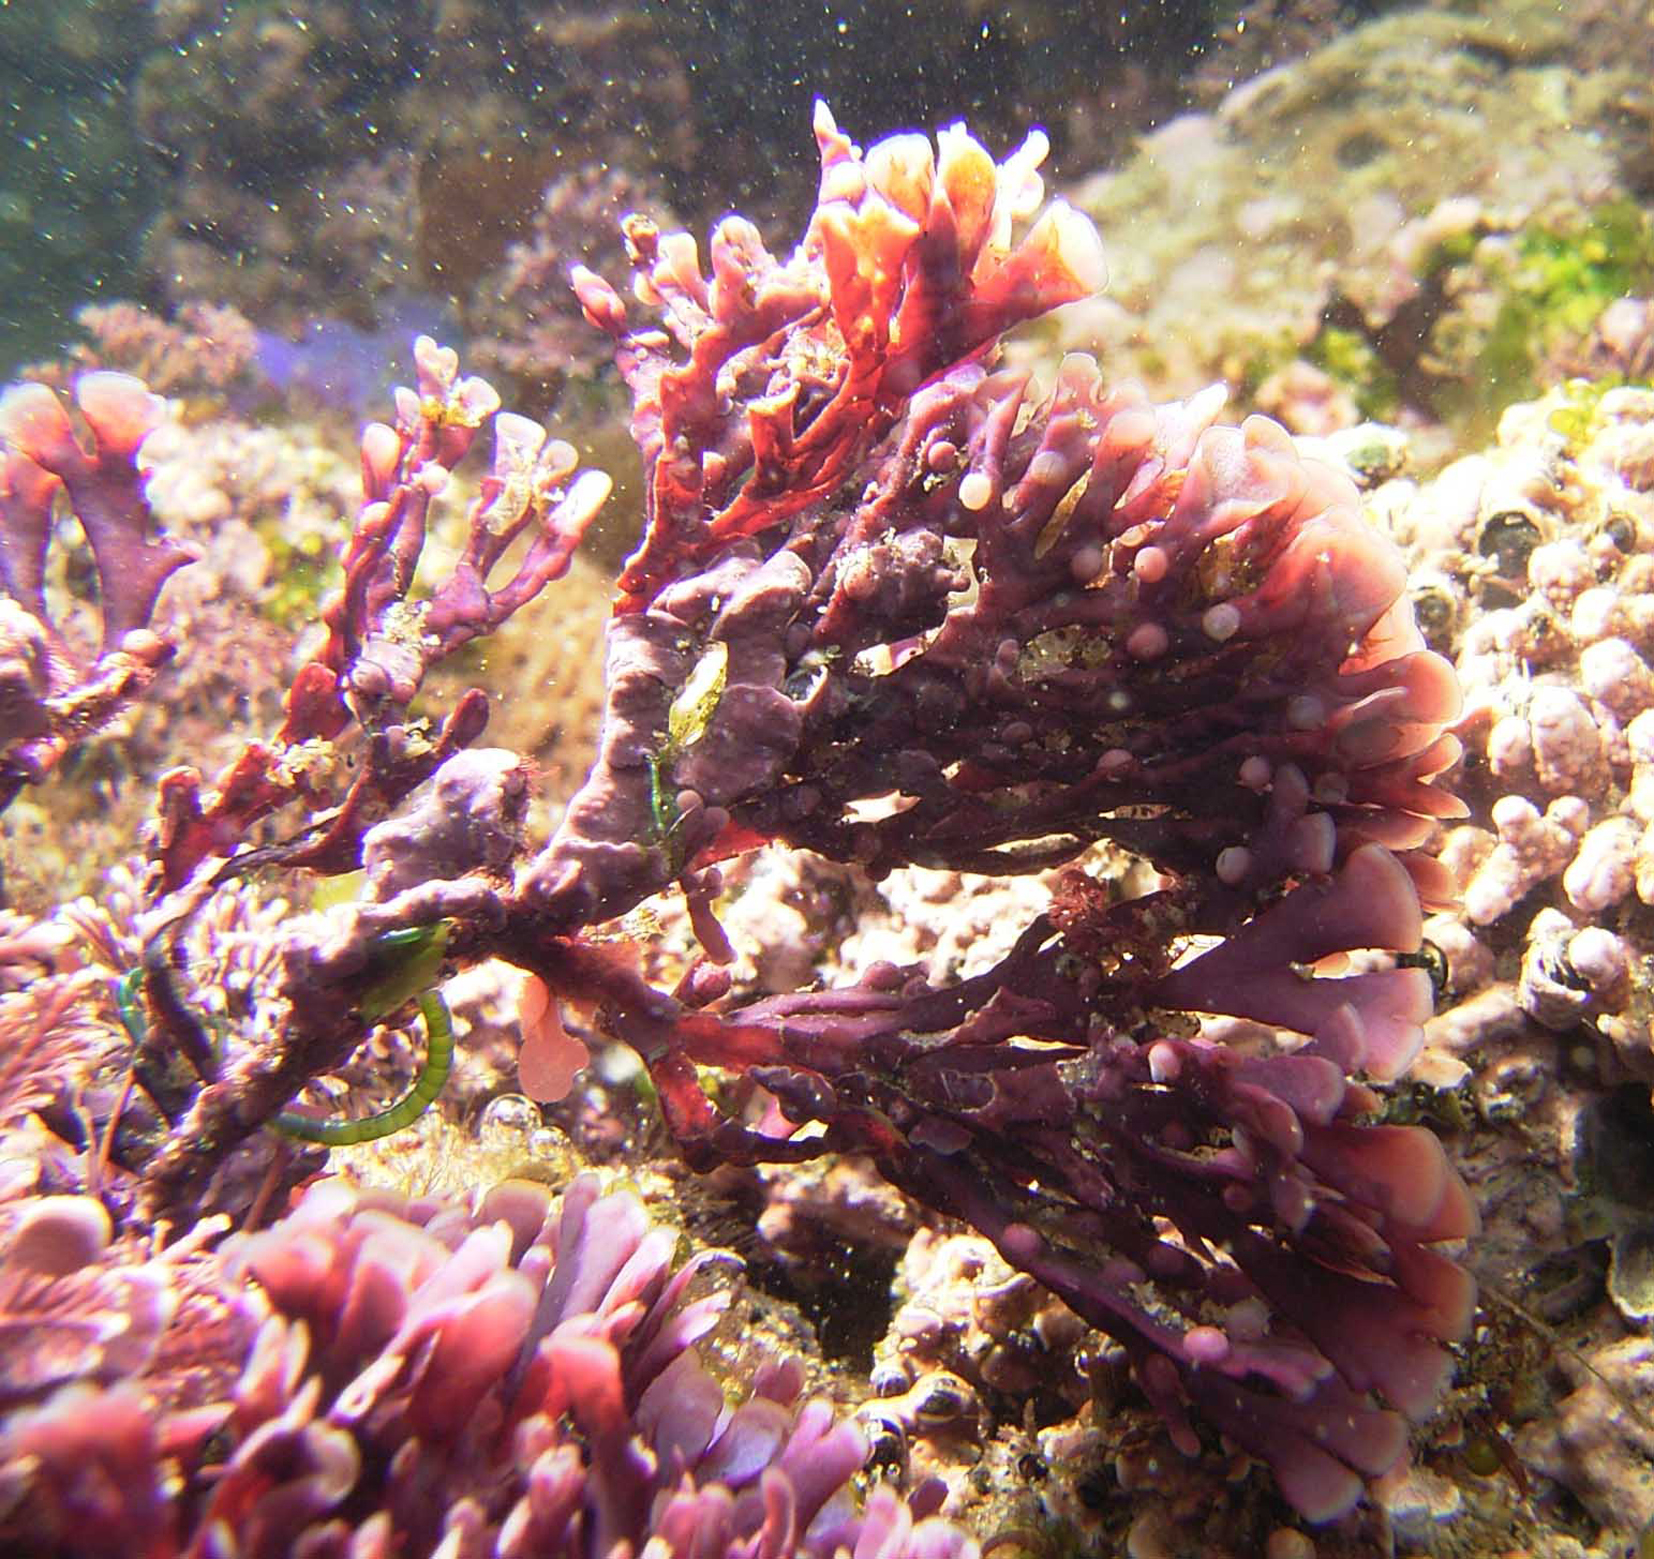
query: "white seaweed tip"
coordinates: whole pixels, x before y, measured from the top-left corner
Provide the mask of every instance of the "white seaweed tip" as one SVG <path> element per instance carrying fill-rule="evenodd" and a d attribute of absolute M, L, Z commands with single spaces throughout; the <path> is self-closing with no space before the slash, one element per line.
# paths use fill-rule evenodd
<path fill-rule="evenodd" d="M 1028 242 L 1036 245 L 1042 241 L 1067 270 L 1085 295 L 1104 291 L 1108 280 L 1108 270 L 1101 235 L 1089 217 L 1059 197 L 1051 201 L 1030 231 Z"/>

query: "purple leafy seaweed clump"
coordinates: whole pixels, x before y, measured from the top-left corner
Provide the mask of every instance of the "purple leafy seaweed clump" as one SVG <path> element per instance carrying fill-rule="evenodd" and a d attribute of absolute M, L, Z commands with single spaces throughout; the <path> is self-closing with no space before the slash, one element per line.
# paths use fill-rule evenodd
<path fill-rule="evenodd" d="M 609 481 L 597 471 L 576 472 L 576 452 L 529 419 L 499 409 L 499 396 L 483 379 L 459 375 L 457 354 L 422 335 L 414 343 L 417 388 L 397 388 L 394 424 L 370 423 L 360 437 L 363 501 L 341 559 L 342 587 L 323 607 L 326 641 L 296 673 L 286 697 L 286 718 L 274 744 L 252 743 L 210 788 L 194 768 L 176 768 L 160 780 L 159 867 L 166 888 L 180 888 L 211 856 L 230 853 L 264 817 L 299 800 L 323 810 L 333 799 L 309 772 L 314 763 L 288 761 L 301 749 L 330 746 L 359 725 L 369 741 L 366 761 L 325 827 L 303 846 L 286 851 L 287 862 L 331 874 L 355 869 L 365 832 L 456 752 L 476 741 L 488 723 L 489 701 L 480 689 L 468 689 L 432 736 L 406 714 L 430 668 L 476 637 L 491 633 L 566 570 L 586 526 L 608 495 Z M 493 464 L 467 511 L 465 541 L 459 556 L 424 600 L 409 597 L 428 538 L 433 506 L 486 424 L 492 431 Z M 508 577 L 488 586 L 494 567 L 524 537 Z"/>
<path fill-rule="evenodd" d="M 982 871 L 1026 871 L 1064 861 L 1096 838 L 1115 838 L 1173 872 L 1213 874 L 1236 909 L 1291 871 L 1324 873 L 1366 840 L 1408 852 L 1458 804 L 1428 783 L 1458 755 L 1442 726 L 1458 708 L 1454 675 L 1413 626 L 1399 553 L 1362 518 L 1353 487 L 1332 469 L 1301 461 L 1281 428 L 1257 416 L 1240 429 L 1214 427 L 1222 390 L 1155 408 L 1132 386 L 1108 388 L 1090 358 L 1068 357 L 1043 404 L 1023 372 L 993 369 L 992 348 L 1011 325 L 1094 290 L 1102 270 L 1096 233 L 1059 201 L 1013 246 L 1012 221 L 1038 204 L 1040 137 L 998 169 L 961 130 L 881 142 L 862 160 L 822 112 L 822 197 L 804 245 L 785 266 L 766 253 L 749 224 L 730 218 L 712 236 L 712 279 L 700 276 L 692 239 L 632 226 L 642 296 L 659 300 L 662 328 L 632 329 L 618 294 L 591 275 L 576 273 L 590 315 L 615 333 L 648 475 L 648 531 L 621 575 L 622 600 L 610 636 L 610 716 L 598 770 L 536 870 L 533 888 L 551 916 L 586 916 L 670 879 L 673 863 L 754 837 L 779 838 L 882 872 L 907 861 Z M 1432 900 L 1450 887 L 1425 857 L 1404 857 Z M 670 839 L 651 837 L 661 788 L 674 801 Z M 868 821 L 860 805 L 878 800 L 888 816 Z"/>
<path fill-rule="evenodd" d="M 0 657 L 0 711 L 6 734 L 0 748 L 0 809 L 9 804 L 24 784 L 40 782 L 72 745 L 143 693 L 175 647 L 148 626 L 165 579 L 194 556 L 186 547 L 158 533 L 136 464 L 141 445 L 162 419 L 165 404 L 138 379 L 112 371 L 84 374 L 75 385 L 74 403 L 91 435 L 90 448 L 77 437 L 67 410 L 53 391 L 37 383 L 13 386 L 0 397 Z M 47 561 L 60 494 L 82 525 L 95 567 L 102 615 L 101 642 L 95 653 L 76 646 L 51 618 L 44 595 Z"/>
<path fill-rule="evenodd" d="M 1431 1412 L 1474 1308 L 1473 1283 L 1445 1246 L 1475 1232 L 1476 1210 L 1429 1130 L 1376 1123 L 1379 1083 L 1406 1071 L 1433 998 L 1418 952 L 1423 908 L 1447 903 L 1454 885 L 1424 846 L 1460 805 L 1439 781 L 1456 761 L 1457 682 L 1413 624 L 1399 552 L 1364 517 L 1355 488 L 1264 417 L 1220 426 L 1221 390 L 1162 406 L 1072 355 L 1043 392 L 999 355 L 1004 332 L 1101 285 L 1100 240 L 1084 217 L 1042 196 L 1040 134 L 998 165 L 961 127 L 854 148 L 820 108 L 821 195 L 801 246 L 781 260 L 736 216 L 713 231 L 705 275 L 695 240 L 634 217 L 624 224 L 643 320 L 608 281 L 575 271 L 585 315 L 613 337 L 644 462 L 645 534 L 617 581 L 598 762 L 545 845 L 511 876 L 527 779 L 506 757 L 447 767 L 433 806 L 383 819 L 482 730 L 484 695 L 466 694 L 432 741 L 407 713 L 431 661 L 499 623 L 562 570 L 606 487 L 474 381 L 422 339 L 419 389 L 362 439 L 365 492 L 323 649 L 297 674 L 278 741 L 250 748 L 209 794 L 190 770 L 162 780 L 159 925 L 176 928 L 239 862 L 342 872 L 371 857 L 374 892 L 283 930 L 277 1030 L 219 1061 L 208 1052 L 142 1173 L 148 1211 L 199 1206 L 218 1165 L 307 1083 L 347 1059 L 387 987 L 387 934 L 441 923 L 451 962 L 503 957 L 537 977 L 549 1016 L 569 1002 L 641 1057 L 683 1155 L 698 1168 L 860 1153 L 918 1202 L 968 1223 L 1127 1351 L 1142 1389 L 1191 1455 L 1206 1423 L 1272 1468 L 1286 1497 L 1310 1519 L 1336 1518 L 1406 1455 L 1407 1423 Z M 326 1374 L 331 1325 L 377 1362 L 257 1421 L 212 1493 L 259 1486 L 258 1433 L 315 1462 L 309 1491 L 354 1488 L 365 1434 L 393 1478 L 465 1414 L 528 1492 L 502 1523 L 574 1520 L 609 1546 L 630 1535 L 660 1466 L 688 1479 L 663 1507 L 766 1553 L 814 1543 L 836 1506 L 811 1480 L 734 1485 L 711 1394 L 646 1338 L 675 1335 L 654 1293 L 570 1333 L 532 1265 L 578 1246 L 467 1233 L 451 1259 L 478 1281 L 449 1284 L 402 1212 L 387 1257 L 380 1210 L 307 1229 L 304 1212 L 245 1255 L 283 1314 L 301 1312 Z M 994 967 L 949 983 L 880 963 L 849 984 L 750 999 L 732 983 L 719 864 L 763 842 L 807 849 L 882 876 L 908 865 L 1002 874 L 1054 870 L 1050 901 Z M 491 416 L 496 451 L 454 573 L 421 602 L 408 599 L 431 500 Z M 705 951 L 668 993 L 648 984 L 603 923 L 675 887 Z M 329 811 L 291 757 L 358 726 L 367 754 L 347 795 Z M 487 1371 L 429 1376 L 460 1316 L 498 1342 Z M 741 1073 L 775 1102 L 759 1124 L 723 1112 L 699 1069 Z M 185 1004 L 162 959 L 145 961 L 150 1032 L 178 1031 Z M 315 825 L 272 847 L 242 848 L 250 827 L 296 800 L 313 804 Z M 1155 890 L 1128 900 L 1095 866 L 1106 843 L 1153 867 Z M 409 1500 L 454 1476 L 471 1443 L 405 1485 Z M 1277 1036 L 1228 1047 L 1207 1019 L 1242 1019 Z M 578 1480 L 564 1445 L 565 1408 L 591 1454 Z M 504 585 L 487 579 L 517 534 L 531 543 Z M 842 1444 L 806 1410 L 790 1431 Z M 881 1501 L 864 1519 L 900 1527 L 902 1509 Z M 683 1371 L 670 1414 L 650 1395 Z M 657 1472 L 639 1471 L 633 1412 Z M 728 1420 L 759 1436 L 762 1406 Z"/>
<path fill-rule="evenodd" d="M 1219 427 L 1220 391 L 1162 407 L 1070 356 L 1044 400 L 993 356 L 1003 330 L 1098 284 L 1097 236 L 1059 201 L 1017 242 L 1014 226 L 1039 204 L 1039 136 L 998 168 L 962 130 L 883 141 L 862 157 L 820 110 L 821 198 L 802 247 L 783 263 L 737 218 L 717 228 L 706 278 L 691 239 L 630 225 L 639 294 L 659 320 L 637 327 L 614 289 L 577 272 L 588 315 L 615 336 L 648 477 L 647 531 L 625 571 L 610 637 L 608 710 L 597 769 L 526 878 L 515 952 L 557 992 L 606 1000 L 612 1029 L 644 1054 L 680 1142 L 702 1164 L 861 1149 L 911 1195 L 968 1221 L 1130 1351 L 1142 1385 L 1192 1453 L 1189 1407 L 1273 1467 L 1287 1496 L 1312 1519 L 1337 1515 L 1405 1454 L 1405 1419 L 1430 1412 L 1474 1308 L 1471 1279 L 1435 1246 L 1473 1232 L 1475 1210 L 1429 1131 L 1368 1124 L 1378 1100 L 1353 1074 L 1393 1080 L 1409 1065 L 1432 1001 L 1427 975 L 1392 958 L 1419 948 L 1422 903 L 1445 903 L 1453 886 L 1422 844 L 1460 805 L 1434 781 L 1455 762 L 1456 679 L 1413 625 L 1399 553 L 1366 519 L 1346 477 L 1308 461 L 1267 418 Z M 1107 839 L 1151 861 L 1169 886 L 1125 903 L 1077 865 L 998 968 L 948 988 L 881 967 L 852 987 L 732 1004 L 709 968 L 671 1000 L 620 987 L 576 932 L 678 879 L 714 959 L 724 951 L 708 910 L 719 856 L 777 839 L 882 872 L 909 863 L 985 872 L 1047 869 Z M 763 1135 L 720 1115 L 694 1080 L 696 1063 L 749 1071 L 808 1134 Z M 1243 1017 L 1296 1034 L 1291 1054 L 1248 1056 L 1193 1036 L 1183 1011 Z"/>
<path fill-rule="evenodd" d="M 6 1251 L 5 1322 L 32 1368 L 7 1367 L 0 1388 L 9 1405 L 35 1385 L 40 1405 L 13 1413 L 0 1430 L 0 1539 L 10 1551 L 63 1556 L 284 1555 L 611 1556 L 665 1543 L 666 1551 L 759 1559 L 852 1552 L 971 1559 L 974 1543 L 883 1489 L 859 1507 L 846 1485 L 867 1456 L 864 1436 L 820 1399 L 799 1405 L 800 1371 L 771 1357 L 733 1407 L 693 1349 L 728 1304 L 728 1290 L 691 1295 L 706 1255 L 673 1269 L 676 1233 L 652 1225 L 635 1196 L 603 1193 L 587 1175 L 556 1201 L 535 1185 L 507 1181 L 468 1210 L 319 1183 L 271 1230 L 231 1240 L 215 1255 L 126 1267 L 104 1252 L 108 1219 L 89 1197 L 43 1202 Z M 220 1323 L 200 1336 L 204 1295 L 219 1296 Z"/>

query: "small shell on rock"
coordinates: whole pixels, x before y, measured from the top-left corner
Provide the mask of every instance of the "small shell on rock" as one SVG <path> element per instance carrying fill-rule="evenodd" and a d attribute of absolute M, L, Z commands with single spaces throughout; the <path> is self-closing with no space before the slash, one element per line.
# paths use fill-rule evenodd
<path fill-rule="evenodd" d="M 1548 537 L 1548 528 L 1539 511 L 1531 505 L 1520 507 L 1502 507 L 1482 518 L 1477 528 L 1476 551 L 1490 561 L 1499 577 L 1508 580 L 1521 580 L 1527 575 L 1532 554 Z"/>
<path fill-rule="evenodd" d="M 1524 1010 L 1539 1024 L 1558 1033 L 1572 1029 L 1585 1014 L 1591 995 L 1569 967 L 1566 958 L 1567 943 L 1574 929 L 1572 922 L 1558 911 L 1546 909 L 1534 917 L 1523 959 L 1518 998 Z"/>
<path fill-rule="evenodd" d="M 1495 963 L 1493 953 L 1458 915 L 1438 914 L 1430 917 L 1423 926 L 1424 941 L 1438 949 L 1446 962 L 1445 992 L 1455 996 L 1469 995 L 1490 983 L 1494 977 Z"/>

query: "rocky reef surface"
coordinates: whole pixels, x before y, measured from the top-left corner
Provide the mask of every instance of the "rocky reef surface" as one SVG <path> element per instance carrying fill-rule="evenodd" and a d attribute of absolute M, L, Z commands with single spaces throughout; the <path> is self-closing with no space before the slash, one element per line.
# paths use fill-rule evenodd
<path fill-rule="evenodd" d="M 597 925 L 590 1000 L 554 997 L 521 955 L 441 966 L 454 1058 L 433 1108 L 390 1137 L 320 1145 L 266 1131 L 170 1208 L 144 1197 L 141 1171 L 171 1124 L 134 1095 L 165 1101 L 184 1071 L 138 1076 L 147 1028 L 171 1022 L 157 945 L 202 1006 L 192 1032 L 227 1059 L 278 1043 L 297 923 L 391 901 L 438 837 L 497 898 L 521 840 L 547 837 L 591 770 L 606 694 L 598 663 L 622 540 L 597 537 L 544 596 L 421 670 L 423 709 L 457 709 L 474 683 L 494 697 L 489 742 L 518 754 L 405 787 L 364 847 L 365 879 L 254 871 L 217 881 L 175 938 L 156 943 L 154 872 L 184 857 L 154 827 L 157 786 L 175 764 L 222 776 L 293 712 L 297 670 L 327 659 L 332 558 L 391 483 L 382 451 L 312 404 L 240 401 L 255 348 L 230 315 L 105 315 L 97 346 L 42 376 L 66 386 L 94 362 L 139 370 L 168 397 L 142 438 L 143 491 L 158 529 L 199 556 L 161 587 L 153 626 L 188 652 L 127 667 L 146 693 L 73 731 L 53 772 L 5 810 L 0 1006 L 0 1533 L 26 1553 L 185 1552 L 276 1552 L 297 1524 L 315 1554 L 666 1551 L 969 1556 L 982 1547 L 1138 1556 L 1623 1555 L 1654 1525 L 1654 581 L 1654 266 L 1642 22 L 1602 6 L 1562 33 L 1552 8 L 1506 5 L 1473 17 L 1431 7 L 1375 21 L 1159 130 L 1130 159 L 1072 192 L 1101 227 L 1111 286 L 1014 338 L 1004 360 L 1062 384 L 1050 345 L 1102 351 L 1105 375 L 1188 397 L 1214 376 L 1300 434 L 1296 448 L 1404 560 L 1415 653 L 1450 661 L 1465 699 L 1448 728 L 1462 750 L 1437 781 L 1465 813 L 1386 823 L 1431 910 L 1409 967 L 1430 973 L 1422 1049 L 1397 1077 L 1371 1052 L 1336 1124 L 1441 1143 L 1438 1201 L 1410 1224 L 1385 1197 L 1428 1170 L 1371 1171 L 1369 1228 L 1425 1227 L 1431 1256 L 1476 1278 L 1475 1319 L 1454 1327 L 1451 1277 L 1418 1278 L 1454 1371 L 1380 1452 L 1344 1449 L 1359 1476 L 1348 1500 L 1248 1442 L 1244 1420 L 1200 1417 L 1200 1373 L 1247 1345 L 1307 1402 L 1334 1370 L 1284 1346 L 1255 1294 L 1168 1300 L 1130 1260 L 1108 1274 L 1146 1319 L 1111 1332 L 1037 1276 L 1027 1239 L 961 1197 L 942 1209 L 846 1127 L 854 1069 L 816 1096 L 761 1046 L 813 1022 L 987 987 L 967 1043 L 1004 1013 L 1027 928 L 1060 902 L 1074 929 L 1203 872 L 1237 889 L 1284 827 L 1187 856 L 1098 837 L 1055 868 L 1007 875 L 860 854 L 843 840 L 900 840 L 900 804 L 852 797 L 819 849 L 756 848 L 695 879 L 671 848 L 727 775 L 661 783 L 725 708 L 727 680 L 681 665 L 664 748 L 628 805 L 656 826 L 653 890 Z M 1316 1125 L 1314 1089 L 1270 1065 L 1325 1058 L 1325 1035 L 1177 994 L 1176 971 L 1151 971 L 1168 1047 L 1124 1096 L 1171 1096 L 1208 1044 L 1261 1067 L 1214 1153 Z M 782 1142 L 810 1109 L 844 1151 L 787 1163 L 732 1152 L 692 1173 L 672 1141 L 674 1096 L 612 1010 L 638 981 L 672 996 L 683 1023 L 750 1008 L 752 1024 L 691 1075 L 725 1123 Z M 399 954 L 377 941 L 354 999 L 382 1022 L 311 1080 L 300 1111 L 344 1118 L 421 1088 L 440 1038 Z M 1023 427 L 1001 383 L 963 382 L 921 493 L 951 492 L 957 530 L 1002 493 L 1028 495 L 1044 444 L 1003 484 L 969 417 Z M 556 223 L 637 201 L 591 177 L 555 186 L 496 281 L 500 300 L 530 297 L 563 262 Z M 513 470 L 473 473 L 459 459 L 425 541 L 420 581 L 451 580 Z M 487 344 L 491 372 L 532 381 L 552 359 L 594 377 L 602 339 L 560 307 Z M 40 586 L 67 651 L 97 665 L 99 591 L 73 534 L 55 539 Z M 662 242 L 667 204 L 628 234 L 643 303 L 717 312 L 694 259 Z M 914 610 L 879 594 L 878 562 L 918 579 L 914 559 L 870 527 L 862 572 L 839 560 L 840 599 Z M 321 743 L 278 773 L 326 835 L 351 773 L 305 771 Z M 21 720 L 41 655 L 7 617 L 0 690 Z M 1294 960 L 1305 980 L 1398 975 L 1395 948 Z M 967 1105 L 900 1129 L 929 1166 L 959 1155 Z M 772 838 L 809 835 L 812 812 L 770 816 L 762 795 L 729 803 Z M 1181 1332 L 1180 1387 L 1143 1362 L 1149 1327 Z M 592 280 L 578 302 L 637 356 L 641 339 Z M 982 773 L 1036 737 L 984 725 Z M 1060 293 L 1079 249 L 1057 237 L 1036 284 Z M 1157 1249 L 1209 1254 L 1174 1216 L 1156 1213 Z M 423 360 L 418 403 L 476 393 Z M 906 148 L 883 165 L 891 205 L 912 216 Z M 1070 649 L 1049 637 L 1005 676 L 1047 675 Z M 784 645 L 790 669 L 827 687 L 844 672 Z M 718 388 L 771 416 L 762 385 L 732 372 Z M 813 398 L 820 337 L 786 363 Z M 409 718 L 398 762 L 448 734 Z M 1085 402 L 1130 432 L 1148 403 Z M 1300 799 L 1327 818 L 1348 798 L 1329 782 Z M 550 508 L 572 493 L 572 452 L 545 489 Z M 1285 1150 L 1269 1217 L 1292 1218 Z M 616 241 L 579 251 L 618 282 Z M 1465 1185 L 1480 1226 L 1442 1214 Z M 759 264 L 732 239 L 714 273 Z M 886 678 L 918 650 L 878 643 Z M 707 973 L 710 914 L 729 956 Z M 652 591 L 647 548 L 623 588 Z"/>

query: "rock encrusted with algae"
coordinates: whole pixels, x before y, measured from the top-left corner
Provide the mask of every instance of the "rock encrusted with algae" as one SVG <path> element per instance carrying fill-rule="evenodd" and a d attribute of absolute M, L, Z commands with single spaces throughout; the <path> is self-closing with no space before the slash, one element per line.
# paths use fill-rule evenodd
<path fill-rule="evenodd" d="M 1494 446 L 1456 459 L 1428 479 L 1397 478 L 1376 485 L 1368 502 L 1414 560 L 1414 597 L 1436 645 L 1453 653 L 1467 702 L 1455 731 L 1466 746 L 1458 788 L 1472 815 L 1439 831 L 1436 850 L 1464 883 L 1463 908 L 1427 920 L 1425 934 L 1442 956 L 1443 991 L 1405 1102 L 1449 1134 L 1485 1217 L 1472 1262 L 1492 1296 L 1480 1335 L 1514 1324 L 1498 1307 L 1507 1298 L 1539 1322 L 1541 1364 L 1521 1386 L 1503 1382 L 1478 1343 L 1447 1419 L 1461 1421 L 1464 1445 L 1485 1448 L 1508 1436 L 1507 1459 L 1531 1478 L 1538 1507 L 1556 1514 L 1567 1496 L 1581 1503 L 1605 1540 L 1637 1531 L 1654 1516 L 1647 1466 L 1645 1360 L 1623 1330 L 1647 1326 L 1648 1154 L 1654 1069 L 1654 766 L 1654 388 L 1613 378 L 1572 382 L 1503 414 Z M 1463 1485 L 1478 1522 L 1511 1496 L 1499 1476 Z M 1584 1552 L 1560 1534 L 1546 1553 Z"/>
<path fill-rule="evenodd" d="M 1607 1042 L 1621 1075 L 1654 1076 L 1654 1056 L 1638 999 L 1645 950 L 1627 919 L 1635 905 L 1654 903 L 1654 679 L 1647 656 L 1654 647 L 1654 486 L 1644 462 L 1654 451 L 1654 391 L 1624 386 L 1595 396 L 1582 426 L 1579 388 L 1506 413 L 1496 449 L 1456 461 L 1423 487 L 1392 483 L 1373 499 L 1435 579 L 1455 582 L 1449 614 L 1464 622 L 1456 662 L 1468 703 L 1457 730 L 1466 746 L 1464 794 L 1476 809 L 1472 819 L 1447 831 L 1440 851 L 1464 879 L 1464 909 L 1453 921 L 1435 924 L 1449 951 L 1449 988 L 1468 996 L 1495 979 L 1502 957 L 1523 1012 L 1543 1027 L 1566 1033 L 1588 1019 Z"/>
<path fill-rule="evenodd" d="M 1648 21 L 1629 8 L 1601 4 L 1573 7 L 1567 19 L 1549 2 L 1510 0 L 1476 9 L 1411 7 L 1355 27 L 1317 52 L 1240 84 L 1213 112 L 1183 115 L 1145 136 L 1132 160 L 1082 182 L 1075 197 L 1104 233 L 1111 282 L 1107 298 L 1068 310 L 1059 334 L 1077 346 L 1105 342 L 1110 361 L 1157 387 L 1196 384 L 1217 375 L 1246 390 L 1307 354 L 1369 413 L 1451 415 L 1500 406 L 1519 390 L 1512 373 L 1544 348 L 1548 316 L 1522 267 L 1538 254 L 1578 252 L 1598 211 L 1636 187 L 1646 150 Z M 1536 305 L 1505 324 L 1526 324 L 1528 336 L 1486 356 L 1489 323 L 1510 298 Z M 1486 382 L 1496 368 L 1508 382 Z"/>

